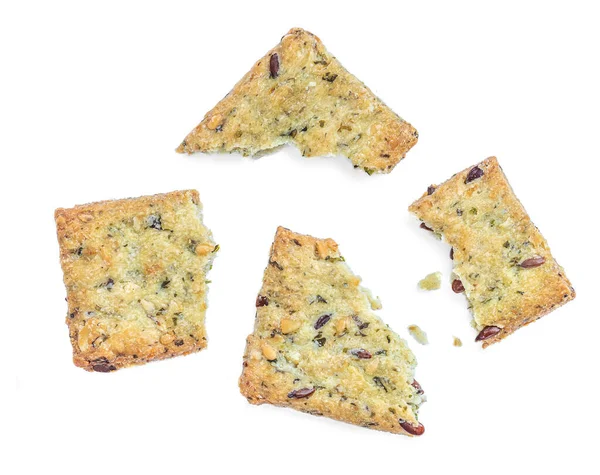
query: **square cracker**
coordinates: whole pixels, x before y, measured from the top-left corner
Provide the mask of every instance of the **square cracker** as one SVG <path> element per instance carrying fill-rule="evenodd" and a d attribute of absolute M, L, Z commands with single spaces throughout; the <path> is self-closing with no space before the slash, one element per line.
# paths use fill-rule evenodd
<path fill-rule="evenodd" d="M 461 282 L 473 314 L 473 325 L 478 331 L 477 341 L 483 341 L 483 348 L 499 341 L 520 328 L 534 321 L 574 298 L 575 293 L 563 270 L 554 259 L 546 241 L 533 223 L 513 191 L 495 157 L 491 157 L 477 165 L 464 170 L 439 186 L 430 186 L 427 192 L 409 208 L 431 231 L 441 234 L 452 247 L 455 274 L 459 285 L 453 285 L 454 291 L 461 291 Z"/>
<path fill-rule="evenodd" d="M 204 323 L 207 291 L 206 274 L 211 265 L 216 249 L 210 230 L 203 225 L 198 191 L 188 190 L 137 198 L 98 202 L 55 211 L 55 217 L 68 304 L 67 323 L 73 348 L 73 360 L 76 365 L 89 371 L 108 372 L 128 366 L 198 351 L 206 347 L 206 333 Z"/>

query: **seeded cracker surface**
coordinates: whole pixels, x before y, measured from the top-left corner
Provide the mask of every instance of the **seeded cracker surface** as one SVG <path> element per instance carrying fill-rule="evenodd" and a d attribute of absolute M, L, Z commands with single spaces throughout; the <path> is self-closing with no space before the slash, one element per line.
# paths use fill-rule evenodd
<path fill-rule="evenodd" d="M 245 155 L 254 155 L 288 143 L 296 145 L 304 156 L 344 155 L 350 159 L 355 167 L 360 167 L 370 174 L 376 172 L 389 173 L 417 141 L 418 135 L 416 130 L 392 111 L 363 84 L 342 67 L 337 59 L 328 53 L 318 37 L 302 29 L 294 28 L 285 35 L 279 44 L 258 61 L 225 98 L 206 114 L 203 120 L 185 139 L 177 149 L 179 153 L 208 152 L 239 152 Z"/>
<path fill-rule="evenodd" d="M 257 310 L 254 332 L 248 337 L 240 383 L 241 393 L 253 404 L 269 403 L 380 430 L 418 436 L 425 430 L 417 419 L 417 411 L 424 398 L 422 389 L 414 379 L 415 357 L 404 342 L 374 314 L 369 293 L 360 286 L 360 278 L 352 273 L 339 253 L 337 244 L 332 239 L 317 239 L 279 227 L 275 237 L 260 293 L 256 302 Z"/>
<path fill-rule="evenodd" d="M 511 188 L 495 157 L 491 157 L 477 165 L 464 170 L 439 186 L 430 186 L 427 192 L 409 208 L 433 233 L 440 233 L 451 246 L 456 278 L 451 285 L 456 293 L 464 292 L 469 301 L 473 316 L 473 325 L 478 331 L 477 341 L 483 341 L 483 348 L 499 341 L 523 326 L 532 322 L 575 297 L 575 292 L 562 269 L 552 256 L 548 244 L 532 222 Z"/>
<path fill-rule="evenodd" d="M 207 346 L 204 322 L 206 306 L 206 274 L 210 267 L 216 250 L 211 233 L 202 223 L 199 195 L 194 189 L 138 198 L 94 203 L 67 209 L 57 209 L 55 213 L 61 260 L 68 301 L 67 323 L 73 348 L 74 364 L 90 371 L 107 372 L 131 365 L 198 351 Z"/>

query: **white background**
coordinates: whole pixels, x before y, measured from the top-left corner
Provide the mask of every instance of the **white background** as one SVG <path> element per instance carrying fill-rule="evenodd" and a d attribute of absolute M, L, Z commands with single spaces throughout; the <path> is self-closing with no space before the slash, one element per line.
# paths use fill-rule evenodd
<path fill-rule="evenodd" d="M 10 402 L 3 404 L 3 473 L 119 474 L 210 473 L 383 473 L 598 473 L 598 282 L 599 83 L 599 16 L 593 2 L 470 2 L 369 2 L 359 4 L 315 2 L 141 2 L 3 2 L 0 8 L 2 256 L 3 377 Z M 246 335 L 252 331 L 256 299 L 276 225 L 337 241 L 350 266 L 383 302 L 382 318 L 407 339 L 418 359 L 417 377 L 429 397 L 419 416 L 427 429 L 423 438 L 411 438 L 374 431 L 275 407 L 249 405 L 237 389 Z M 212 271 L 207 320 L 210 347 L 201 353 L 107 374 L 88 373 L 72 365 L 53 209 L 99 200 L 198 188 L 205 207 L 205 221 L 222 247 Z M 202 117 L 264 53 L 295 25 L 316 33 L 333 55 L 421 133 L 419 142 L 390 175 L 366 176 L 343 157 L 304 159 L 291 147 L 257 160 L 236 156 L 179 156 L 173 150 Z M 476 343 L 464 297 L 451 293 L 449 248 L 419 228 L 406 209 L 426 188 L 491 155 L 497 155 L 516 192 L 576 287 L 577 299 L 484 352 Z M 417 290 L 417 280 L 436 269 L 444 273 L 444 289 L 428 293 Z M 405 327 L 416 322 L 429 334 L 430 344 L 422 347 L 409 337 Z M 453 334 L 463 339 L 463 348 L 452 347 Z"/>

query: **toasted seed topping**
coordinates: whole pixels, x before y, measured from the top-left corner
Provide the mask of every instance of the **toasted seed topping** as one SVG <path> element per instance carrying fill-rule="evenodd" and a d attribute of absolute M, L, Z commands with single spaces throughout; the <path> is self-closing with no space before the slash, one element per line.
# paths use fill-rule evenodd
<path fill-rule="evenodd" d="M 92 366 L 92 367 L 95 372 L 105 372 L 103 373 L 110 372 L 116 370 L 116 368 L 114 365 L 102 364 L 96 364 Z"/>
<path fill-rule="evenodd" d="M 436 188 L 434 187 L 436 186 L 430 185 L 427 190 L 427 194 L 430 195 L 432 195 L 434 192 Z"/>
<path fill-rule="evenodd" d="M 278 262 L 274 261 L 269 261 L 269 264 L 281 271 L 283 270 L 283 268 Z"/>
<path fill-rule="evenodd" d="M 453 260 L 454 258 L 454 250 L 455 249 L 451 248 L 450 253 L 450 259 Z"/>
<path fill-rule="evenodd" d="M 480 341 L 488 339 L 499 333 L 501 330 L 501 328 L 494 326 L 485 326 L 487 327 L 483 328 L 476 338 L 475 341 Z"/>
<path fill-rule="evenodd" d="M 270 76 L 271 78 L 275 78 L 278 76 L 279 72 L 279 58 L 277 53 L 274 53 L 270 58 L 270 64 L 269 62 L 270 72 Z"/>
<path fill-rule="evenodd" d="M 314 329 L 318 329 L 324 326 L 331 318 L 331 314 L 327 314 L 319 317 L 314 325 Z"/>
<path fill-rule="evenodd" d="M 268 306 L 269 302 L 268 298 L 266 296 L 258 295 L 256 301 L 256 305 L 257 309 L 259 307 Z"/>
<path fill-rule="evenodd" d="M 423 425 L 419 423 L 417 426 L 415 426 L 406 421 L 399 419 L 400 426 L 407 432 L 412 435 L 419 436 L 423 434 L 425 429 Z"/>
<path fill-rule="evenodd" d="M 357 315 L 353 315 L 352 318 L 360 330 L 362 330 L 368 327 L 369 325 L 369 323 L 367 322 L 363 322 Z"/>
<path fill-rule="evenodd" d="M 298 399 L 310 397 L 315 391 L 315 388 L 301 388 L 303 389 L 294 390 L 289 393 L 288 394 L 288 398 L 294 398 Z"/>
<path fill-rule="evenodd" d="M 420 226 L 421 229 L 424 229 L 432 232 L 433 230 L 432 228 L 428 227 L 425 223 L 421 223 Z"/>
<path fill-rule="evenodd" d="M 207 127 L 209 130 L 213 130 L 217 132 L 221 132 L 223 127 L 224 118 L 219 114 L 215 114 L 209 119 L 207 123 Z"/>
<path fill-rule="evenodd" d="M 270 344 L 265 341 L 263 341 L 261 346 L 261 350 L 264 357 L 269 361 L 273 361 L 277 359 L 277 352 Z"/>
<path fill-rule="evenodd" d="M 288 318 L 283 318 L 280 323 L 280 327 L 281 331 L 283 334 L 287 334 L 292 333 L 299 329 L 301 325 L 301 322 L 297 320 L 293 320 Z"/>
<path fill-rule="evenodd" d="M 461 280 L 457 279 L 454 279 L 452 283 L 452 290 L 456 293 L 461 293 L 465 291 L 464 285 L 462 284 Z"/>
<path fill-rule="evenodd" d="M 470 183 L 470 182 L 483 176 L 484 174 L 483 170 L 477 166 L 474 166 L 469 172 L 465 181 L 465 183 Z"/>
<path fill-rule="evenodd" d="M 417 394 L 421 395 L 424 394 L 424 391 L 421 386 L 417 381 L 418 380 L 412 380 L 414 381 L 410 384 L 417 390 Z"/>
<path fill-rule="evenodd" d="M 349 352 L 353 355 L 361 359 L 368 359 L 372 358 L 372 356 L 370 352 L 364 349 L 353 349 Z"/>
<path fill-rule="evenodd" d="M 527 259 L 522 262 L 521 261 L 520 267 L 525 268 L 532 268 L 540 266 L 545 263 L 545 258 L 543 257 L 538 256 L 531 258 Z"/>
<path fill-rule="evenodd" d="M 116 370 L 115 366 L 109 363 L 108 359 L 104 357 L 92 361 L 92 369 L 96 372 L 105 372 L 103 373 L 110 372 Z"/>

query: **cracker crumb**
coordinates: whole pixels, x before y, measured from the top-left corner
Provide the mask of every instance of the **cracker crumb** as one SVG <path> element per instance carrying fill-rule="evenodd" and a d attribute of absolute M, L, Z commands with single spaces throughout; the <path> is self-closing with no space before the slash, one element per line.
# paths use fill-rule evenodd
<path fill-rule="evenodd" d="M 373 296 L 370 290 L 363 287 L 362 289 L 364 293 L 366 293 L 368 299 L 372 310 L 378 310 L 382 308 L 382 306 L 380 298 L 378 297 Z"/>
<path fill-rule="evenodd" d="M 418 285 L 420 289 L 427 290 L 438 290 L 441 286 L 441 279 L 442 275 L 441 272 L 435 272 L 429 274 L 421 280 L 419 281 Z"/>
<path fill-rule="evenodd" d="M 412 337 L 419 343 L 423 345 L 427 345 L 428 344 L 428 340 L 426 332 L 423 331 L 419 326 L 415 325 L 410 325 L 409 327 L 408 325 L 408 330 Z"/>
<path fill-rule="evenodd" d="M 453 346 L 458 347 L 462 347 L 462 342 L 459 337 L 454 336 L 453 339 Z"/>

